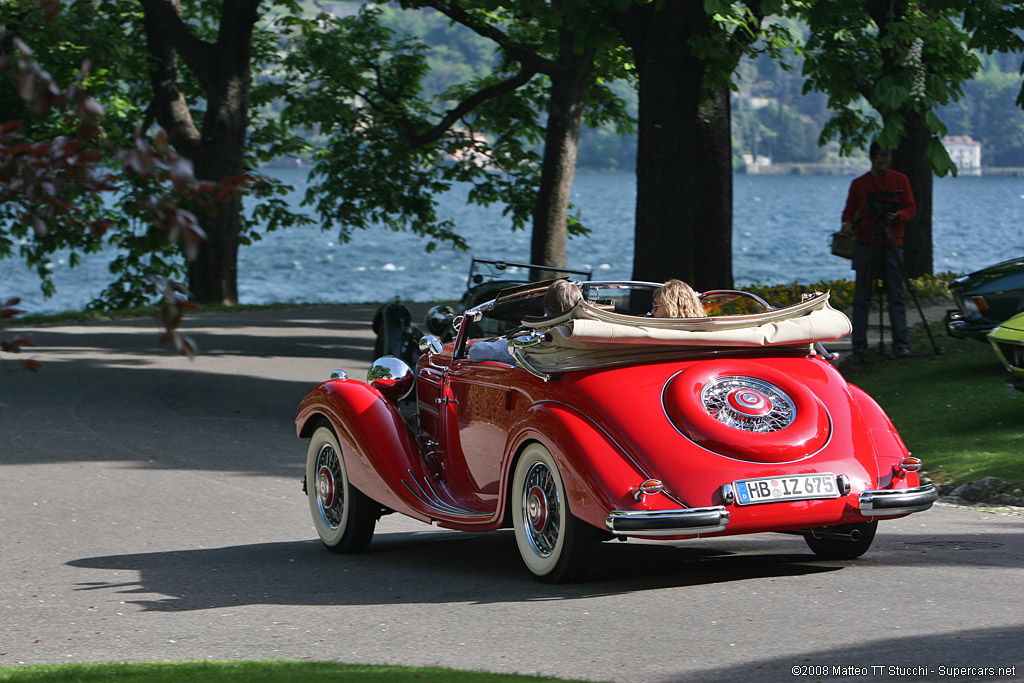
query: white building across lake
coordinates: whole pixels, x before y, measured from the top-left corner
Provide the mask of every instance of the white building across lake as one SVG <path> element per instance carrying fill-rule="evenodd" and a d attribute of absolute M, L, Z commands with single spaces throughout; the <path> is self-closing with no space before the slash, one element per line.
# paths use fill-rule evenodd
<path fill-rule="evenodd" d="M 957 166 L 959 175 L 977 176 L 981 174 L 981 144 L 968 136 L 945 136 L 942 142 L 951 159 Z"/>

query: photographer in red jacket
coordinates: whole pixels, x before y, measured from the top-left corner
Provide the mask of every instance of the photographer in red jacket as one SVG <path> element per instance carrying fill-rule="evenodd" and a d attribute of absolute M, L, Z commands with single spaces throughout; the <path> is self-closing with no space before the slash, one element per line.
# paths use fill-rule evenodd
<path fill-rule="evenodd" d="M 852 181 L 842 218 L 842 230 L 848 232 L 856 230 L 852 267 L 856 273 L 852 337 L 854 354 L 862 362 L 867 349 L 866 331 L 873 282 L 880 277 L 884 280 L 891 324 L 893 351 L 898 358 L 909 355 L 903 283 L 903 240 L 906 223 L 915 218 L 916 206 L 908 178 L 903 174 L 889 169 L 892 151 L 881 148 L 877 142 L 872 142 L 869 151 L 871 170 Z"/>

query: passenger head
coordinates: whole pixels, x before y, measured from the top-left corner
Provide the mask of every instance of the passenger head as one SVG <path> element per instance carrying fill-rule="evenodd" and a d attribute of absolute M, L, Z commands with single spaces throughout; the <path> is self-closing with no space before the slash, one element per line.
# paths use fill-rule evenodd
<path fill-rule="evenodd" d="M 565 279 L 559 279 L 551 283 L 546 291 L 543 302 L 545 315 L 551 317 L 562 315 L 574 307 L 582 298 L 582 293 L 578 287 Z"/>
<path fill-rule="evenodd" d="M 652 313 L 653 317 L 666 318 L 706 317 L 706 313 L 702 304 L 696 293 L 690 285 L 677 279 L 670 279 L 654 291 Z"/>

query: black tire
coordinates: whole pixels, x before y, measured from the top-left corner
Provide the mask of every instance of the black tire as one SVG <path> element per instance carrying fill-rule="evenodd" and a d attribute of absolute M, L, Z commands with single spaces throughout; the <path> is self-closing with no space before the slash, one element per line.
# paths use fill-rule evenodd
<path fill-rule="evenodd" d="M 806 542 L 815 555 L 822 559 L 833 560 L 851 560 L 862 556 L 870 547 L 875 536 L 878 521 L 841 525 L 826 528 L 829 533 L 852 534 L 857 540 L 849 540 L 838 538 L 816 538 L 811 531 L 803 535 Z"/>
<path fill-rule="evenodd" d="M 573 581 L 582 576 L 597 540 L 595 528 L 573 516 L 569 509 L 564 487 L 554 459 L 546 448 L 538 443 L 530 443 L 522 453 L 516 465 L 511 486 L 511 500 L 513 525 L 520 554 L 529 571 L 542 583 L 561 583 Z"/>
<path fill-rule="evenodd" d="M 306 467 L 307 496 L 313 521 L 321 541 L 328 550 L 338 553 L 358 553 L 366 550 L 372 538 L 381 509 L 379 505 L 356 489 L 349 482 L 341 449 L 334 431 L 325 423 L 317 427 L 309 442 Z"/>

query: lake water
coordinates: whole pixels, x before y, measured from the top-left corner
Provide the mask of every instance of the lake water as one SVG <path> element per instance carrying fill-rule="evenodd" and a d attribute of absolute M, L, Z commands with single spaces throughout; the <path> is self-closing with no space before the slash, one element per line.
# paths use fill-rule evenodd
<path fill-rule="evenodd" d="M 511 232 L 498 207 L 466 206 L 462 193 L 453 193 L 442 200 L 439 216 L 452 219 L 469 241 L 469 253 L 443 247 L 426 254 L 424 240 L 409 233 L 394 233 L 384 229 L 358 231 L 348 243 L 340 244 L 336 233 L 309 228 L 276 231 L 240 252 L 239 293 L 240 303 L 303 302 L 346 303 L 381 301 L 397 296 L 410 301 L 457 299 L 465 289 L 471 256 L 522 262 L 529 261 L 529 231 Z M 852 278 L 849 262 L 830 255 L 827 236 L 837 228 L 851 176 L 737 175 L 734 179 L 734 277 L 737 285 L 803 282 Z M 933 215 L 934 271 L 966 273 L 1024 252 L 1024 179 L 1009 177 L 966 177 L 935 179 Z M 593 230 L 590 236 L 568 241 L 569 267 L 593 270 L 595 279 L 628 279 L 632 274 L 633 228 L 635 193 L 633 173 L 579 172 L 574 183 L 573 200 L 582 222 Z M 38 278 L 17 260 L 0 261 L 0 297 L 21 296 L 23 309 L 41 313 L 80 309 L 101 292 L 109 278 L 106 257 L 90 256 L 78 268 L 68 268 L 66 255 L 57 255 L 52 264 L 58 295 L 48 300 L 39 293 Z M 274 169 L 273 174 L 298 187 L 291 200 L 297 206 L 306 171 Z"/>

